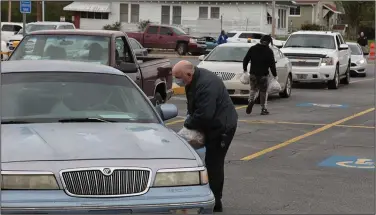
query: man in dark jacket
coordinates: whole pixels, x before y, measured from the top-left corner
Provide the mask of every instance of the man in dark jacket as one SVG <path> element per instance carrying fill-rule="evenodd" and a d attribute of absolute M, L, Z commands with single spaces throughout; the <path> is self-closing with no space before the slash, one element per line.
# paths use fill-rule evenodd
<path fill-rule="evenodd" d="M 269 76 L 269 67 L 273 76 L 277 79 L 276 64 L 273 52 L 269 46 L 272 41 L 271 35 L 265 35 L 260 39 L 260 43 L 253 46 L 249 49 L 243 61 L 243 68 L 244 72 L 247 72 L 247 67 L 250 61 L 251 62 L 250 75 L 250 86 L 251 88 L 248 105 L 246 111 L 247 114 L 250 114 L 254 105 L 256 95 L 259 93 L 260 101 L 262 110 L 261 111 L 261 115 L 265 115 L 269 114 L 269 113 L 266 107 L 268 93 L 267 95 Z"/>
<path fill-rule="evenodd" d="M 195 67 L 192 63 L 183 60 L 177 63 L 174 67 L 172 71 L 178 85 L 185 86 L 187 101 L 187 107 L 189 115 L 185 121 L 184 126 L 189 129 L 202 132 L 205 136 L 205 143 L 206 151 L 205 162 L 208 173 L 210 187 L 215 197 L 216 201 L 214 212 L 222 212 L 222 204 L 221 200 L 224 181 L 224 163 L 226 155 L 236 130 L 237 126 L 238 115 L 230 97 L 222 80 L 212 72 L 205 69 Z"/>
<path fill-rule="evenodd" d="M 365 37 L 363 32 L 361 32 L 359 38 L 358 36 L 357 42 L 361 47 L 363 52 L 366 53 L 368 53 L 368 40 L 366 36 Z"/>

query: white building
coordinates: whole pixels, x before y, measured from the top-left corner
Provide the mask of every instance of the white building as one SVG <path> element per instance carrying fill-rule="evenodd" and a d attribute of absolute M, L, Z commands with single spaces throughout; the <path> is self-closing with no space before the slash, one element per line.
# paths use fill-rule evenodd
<path fill-rule="evenodd" d="M 261 1 L 233 0 L 221 1 L 203 0 L 199 1 L 187 0 L 182 1 L 170 0 L 159 1 L 155 0 L 144 1 L 129 0 L 118 2 L 74 2 L 64 8 L 65 11 L 76 11 L 74 21 L 77 27 L 83 29 L 102 29 L 105 25 L 120 22 L 123 31 L 138 31 L 138 22 L 149 19 L 152 23 L 174 25 L 179 26 L 189 34 L 199 36 L 208 35 L 217 36 L 222 28 L 226 31 L 235 30 L 251 30 L 271 33 L 272 19 L 272 6 L 271 2 Z M 288 1 L 276 1 L 275 17 L 276 19 L 276 35 L 286 35 L 288 32 L 289 15 L 290 7 L 294 7 L 292 3 Z"/>

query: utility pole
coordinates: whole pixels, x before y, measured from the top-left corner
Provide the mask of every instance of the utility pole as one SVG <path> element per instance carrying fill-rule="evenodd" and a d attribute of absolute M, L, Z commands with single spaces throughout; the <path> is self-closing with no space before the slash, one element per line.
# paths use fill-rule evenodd
<path fill-rule="evenodd" d="M 37 21 L 41 21 L 41 16 L 40 5 L 40 1 L 36 1 L 37 13 Z"/>
<path fill-rule="evenodd" d="M 46 1 L 42 0 L 42 20 L 44 23 L 45 19 L 45 2 Z"/>
<path fill-rule="evenodd" d="M 8 0 L 8 22 L 11 22 L 12 6 L 11 3 L 12 5 L 12 0 Z"/>
<path fill-rule="evenodd" d="M 275 0 L 273 0 L 272 3 L 272 37 L 276 38 L 275 37 L 275 29 L 276 25 L 275 12 Z"/>
<path fill-rule="evenodd" d="M 221 28 L 221 32 L 223 29 L 223 15 L 221 15 L 220 20 Z"/>

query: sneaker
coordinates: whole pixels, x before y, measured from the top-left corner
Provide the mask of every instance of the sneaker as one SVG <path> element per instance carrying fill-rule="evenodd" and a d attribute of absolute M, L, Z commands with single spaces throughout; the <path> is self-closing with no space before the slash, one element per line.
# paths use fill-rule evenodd
<path fill-rule="evenodd" d="M 250 114 L 252 111 L 254 104 L 254 102 L 249 102 L 247 107 L 246 110 L 246 114 Z"/>
<path fill-rule="evenodd" d="M 261 115 L 268 115 L 269 114 L 268 110 L 264 108 L 263 110 L 262 108 Z"/>
<path fill-rule="evenodd" d="M 223 208 L 222 203 L 221 201 L 217 201 L 219 202 L 215 202 L 217 203 L 215 204 L 213 212 L 223 212 Z"/>

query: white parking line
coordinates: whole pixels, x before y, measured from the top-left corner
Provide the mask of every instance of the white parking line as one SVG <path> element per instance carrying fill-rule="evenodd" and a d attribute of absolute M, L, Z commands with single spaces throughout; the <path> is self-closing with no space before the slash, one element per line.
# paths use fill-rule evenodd
<path fill-rule="evenodd" d="M 367 81 L 374 80 L 374 78 L 367 78 L 369 79 L 364 79 L 360 80 L 350 81 L 350 83 L 363 82 Z"/>

